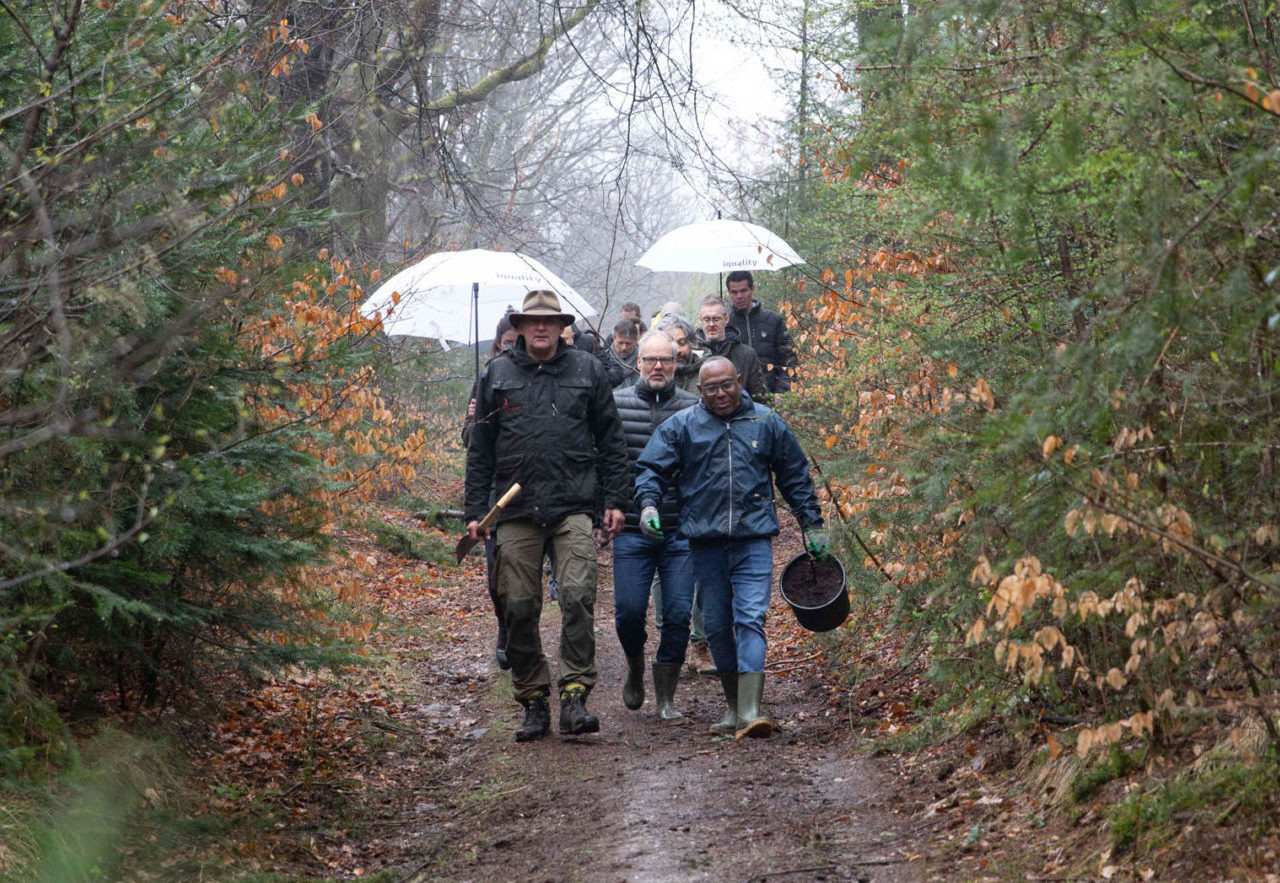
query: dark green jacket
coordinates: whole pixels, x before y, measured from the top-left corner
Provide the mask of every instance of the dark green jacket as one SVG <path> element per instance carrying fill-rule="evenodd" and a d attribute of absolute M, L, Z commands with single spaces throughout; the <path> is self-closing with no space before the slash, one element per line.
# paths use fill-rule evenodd
<path fill-rule="evenodd" d="M 561 344 L 553 358 L 540 364 L 526 353 L 522 337 L 513 348 L 492 360 L 484 370 L 477 388 L 476 418 L 467 451 L 465 517 L 468 522 L 481 519 L 486 512 L 491 488 L 501 493 L 516 481 L 523 489 L 504 510 L 497 523 L 527 518 L 549 526 L 572 514 L 594 514 L 599 473 L 604 508 L 626 509 L 629 501 L 631 475 L 622 430 L 607 377 L 595 356 Z"/>

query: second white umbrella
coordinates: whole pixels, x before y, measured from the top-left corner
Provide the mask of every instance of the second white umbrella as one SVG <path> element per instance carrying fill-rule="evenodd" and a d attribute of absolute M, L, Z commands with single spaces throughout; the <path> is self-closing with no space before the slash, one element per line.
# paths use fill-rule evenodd
<path fill-rule="evenodd" d="M 637 260 L 637 265 L 654 271 L 724 273 L 736 270 L 776 270 L 805 262 L 782 238 L 763 227 L 744 221 L 718 219 L 681 226 L 663 235 Z"/>

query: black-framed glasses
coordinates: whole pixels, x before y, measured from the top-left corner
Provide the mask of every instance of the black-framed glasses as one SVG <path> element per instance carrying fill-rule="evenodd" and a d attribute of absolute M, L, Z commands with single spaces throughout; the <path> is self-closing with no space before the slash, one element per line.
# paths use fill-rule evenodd
<path fill-rule="evenodd" d="M 639 361 L 644 364 L 651 365 L 669 365 L 674 364 L 676 360 L 675 357 L 640 357 Z"/>
<path fill-rule="evenodd" d="M 700 384 L 698 388 L 703 395 L 716 395 L 722 392 L 732 393 L 739 385 L 738 381 L 735 379 L 712 384 Z"/>

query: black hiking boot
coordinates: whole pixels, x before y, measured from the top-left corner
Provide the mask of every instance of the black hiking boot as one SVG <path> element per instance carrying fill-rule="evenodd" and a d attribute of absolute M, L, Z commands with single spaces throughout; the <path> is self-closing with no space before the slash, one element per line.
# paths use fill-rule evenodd
<path fill-rule="evenodd" d="M 565 686 L 560 692 L 561 704 L 559 727 L 560 733 L 566 735 L 576 735 L 599 732 L 599 720 L 586 709 L 587 688 L 581 684 L 572 683 Z"/>
<path fill-rule="evenodd" d="M 547 694 L 539 694 L 525 700 L 520 700 L 525 710 L 524 719 L 516 731 L 514 739 L 518 742 L 532 741 L 542 738 L 548 734 L 550 725 L 550 712 Z"/>

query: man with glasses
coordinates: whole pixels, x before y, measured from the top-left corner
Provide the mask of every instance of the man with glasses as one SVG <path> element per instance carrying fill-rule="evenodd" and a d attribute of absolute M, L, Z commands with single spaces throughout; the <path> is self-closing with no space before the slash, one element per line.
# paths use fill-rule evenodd
<path fill-rule="evenodd" d="M 756 401 L 767 401 L 768 391 L 762 364 L 756 352 L 740 340 L 737 330 L 728 326 L 728 313 L 724 304 L 717 296 L 709 296 L 700 303 L 698 318 L 701 327 L 697 339 L 715 356 L 723 356 L 732 362 L 741 378 L 746 391 Z"/>
<path fill-rule="evenodd" d="M 549 730 L 550 667 L 542 649 L 539 626 L 543 600 L 541 582 L 544 545 L 549 539 L 553 549 L 562 620 L 560 644 L 560 733 L 570 735 L 599 732 L 599 720 L 586 709 L 586 699 L 596 680 L 594 622 L 597 571 L 593 518 L 597 505 L 597 474 L 602 485 L 603 529 L 614 537 L 623 529 L 630 474 L 625 442 L 608 380 L 597 358 L 562 341 L 561 332 L 574 318 L 562 312 L 555 292 L 534 290 L 525 297 L 522 310 L 508 316 L 519 336 L 515 344 L 489 362 L 477 383 L 475 421 L 467 452 L 465 515 L 472 539 L 488 537 L 478 524 L 488 509 L 490 489 L 502 492 L 518 481 L 523 489 L 500 514 L 496 529 L 497 582 L 507 630 L 507 653 L 515 694 L 526 714 L 514 737 L 521 742 L 542 738 Z"/>
<path fill-rule="evenodd" d="M 695 328 L 680 315 L 666 315 L 657 321 L 655 328 L 666 333 L 676 343 L 678 355 L 675 382 L 680 388 L 696 394 L 700 366 L 710 353 L 706 350 L 696 346 Z M 689 672 L 693 675 L 710 675 L 715 673 L 715 664 L 711 657 L 707 642 L 704 623 L 696 584 L 690 619 L 689 644 L 686 655 Z M 654 597 L 655 608 L 660 608 L 661 585 L 655 580 Z"/>
<path fill-rule="evenodd" d="M 674 485 L 681 501 L 677 532 L 688 539 L 709 642 L 728 706 L 726 717 L 710 727 L 713 733 L 768 739 L 774 726 L 762 709 L 766 647 L 764 626 L 772 585 L 772 538 L 780 532 L 774 499 L 774 483 L 806 531 L 809 551 L 816 555 L 828 555 L 829 543 L 805 455 L 790 429 L 776 413 L 745 395 L 736 368 L 727 358 L 712 356 L 700 368 L 700 405 L 678 413 L 660 425 L 638 458 L 634 498 L 643 534 L 657 541 L 677 527 L 660 512 L 659 503 Z"/>
<path fill-rule="evenodd" d="M 693 592 L 693 575 L 687 540 L 674 534 L 655 538 L 642 534 L 638 509 L 633 505 L 626 510 L 626 528 L 613 540 L 613 561 L 616 632 L 628 666 L 622 694 L 625 707 L 636 711 L 644 704 L 646 626 L 653 576 L 659 575 L 662 589 L 654 598 L 662 607 L 659 639 L 652 666 L 653 687 L 658 706 L 658 718 L 665 724 L 684 724 L 687 719 L 674 708 L 674 696 L 688 643 Z M 639 340 L 637 363 L 642 377 L 636 383 L 615 390 L 614 398 L 623 429 L 629 459 L 634 462 L 659 425 L 669 417 L 698 403 L 696 395 L 679 388 L 674 381 L 678 352 L 672 339 L 660 331 L 648 331 Z M 679 512 L 679 502 L 672 488 L 658 499 L 658 511 L 673 522 Z"/>

